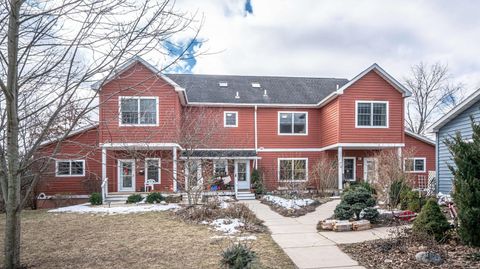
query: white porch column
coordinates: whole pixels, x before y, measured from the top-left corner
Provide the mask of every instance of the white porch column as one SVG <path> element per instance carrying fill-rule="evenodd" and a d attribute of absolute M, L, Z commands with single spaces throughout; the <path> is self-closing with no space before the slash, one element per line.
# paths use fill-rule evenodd
<path fill-rule="evenodd" d="M 402 168 L 403 164 L 402 157 L 402 148 L 400 147 L 397 148 L 397 153 L 398 155 L 400 168 Z"/>
<path fill-rule="evenodd" d="M 107 158 L 107 152 L 106 148 L 102 147 L 102 181 L 105 180 L 106 176 L 107 172 L 106 174 Z"/>
<path fill-rule="evenodd" d="M 173 147 L 173 153 L 172 151 L 173 158 L 173 170 L 172 168 L 173 176 L 173 191 L 176 192 L 177 192 L 177 148 L 175 147 Z"/>
<path fill-rule="evenodd" d="M 337 153 L 338 159 L 338 184 L 339 190 L 342 190 L 343 188 L 343 151 L 341 146 L 339 146 L 338 149 L 338 155 Z"/>
<path fill-rule="evenodd" d="M 102 147 L 102 185 L 101 183 L 102 189 L 102 200 L 105 201 L 106 197 L 108 194 L 108 182 L 105 182 L 107 173 L 106 174 L 107 158 L 107 152 L 106 148 Z"/>

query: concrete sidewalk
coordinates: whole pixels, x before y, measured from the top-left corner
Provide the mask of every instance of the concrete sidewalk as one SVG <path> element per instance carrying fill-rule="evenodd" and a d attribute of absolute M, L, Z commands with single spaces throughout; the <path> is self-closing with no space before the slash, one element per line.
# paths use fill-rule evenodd
<path fill-rule="evenodd" d="M 298 218 L 294 218 L 284 217 L 273 211 L 267 205 L 261 204 L 258 200 L 252 201 L 244 201 L 257 216 L 258 218 L 263 220 L 265 224 L 270 230 L 275 241 L 285 252 L 292 260 L 298 268 L 304 269 L 323 268 L 337 268 L 335 269 L 346 268 L 355 269 L 364 268 L 344 253 L 337 247 L 335 242 L 319 234 L 316 229 L 316 226 L 319 221 L 330 217 L 333 213 L 335 206 L 339 203 L 339 199 L 321 205 L 313 212 Z"/>

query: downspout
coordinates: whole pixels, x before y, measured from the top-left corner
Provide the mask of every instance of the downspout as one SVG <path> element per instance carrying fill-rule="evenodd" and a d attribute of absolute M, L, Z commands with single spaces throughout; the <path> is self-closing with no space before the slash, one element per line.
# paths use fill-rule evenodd
<path fill-rule="evenodd" d="M 257 105 L 255 105 L 254 110 L 254 138 L 255 148 L 256 154 L 258 151 L 258 145 L 257 122 Z M 254 162 L 254 169 L 257 169 L 258 165 L 258 159 L 256 158 Z"/>

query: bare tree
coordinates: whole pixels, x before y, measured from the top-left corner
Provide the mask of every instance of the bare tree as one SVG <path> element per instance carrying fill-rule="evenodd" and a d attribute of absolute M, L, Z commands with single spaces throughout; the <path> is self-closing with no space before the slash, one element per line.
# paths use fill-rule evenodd
<path fill-rule="evenodd" d="M 338 188 L 338 167 L 337 162 L 334 158 L 330 158 L 324 153 L 318 160 L 317 162 L 313 164 L 312 171 L 309 178 L 309 183 L 322 195 L 326 195 L 327 192 L 330 191 L 332 192 Z"/>
<path fill-rule="evenodd" d="M 20 268 L 20 213 L 27 198 L 38 180 L 39 176 L 50 163 L 58 151 L 59 143 L 48 160 L 39 170 L 32 174 L 30 169 L 35 162 L 34 154 L 44 140 L 49 138 L 52 128 L 63 113 L 70 107 L 76 107 L 76 113 L 63 128 L 62 140 L 76 127 L 81 119 L 96 107 L 97 94 L 86 90 L 92 82 L 101 77 L 109 78 L 117 67 L 128 58 L 140 55 L 150 55 L 165 60 L 164 69 L 183 57 L 190 44 L 186 44 L 184 52 L 174 56 L 170 52 L 174 38 L 189 31 L 195 41 L 201 22 L 196 21 L 195 14 L 185 14 L 175 9 L 173 3 L 167 0 L 75 0 L 53 1 L 41 0 L 33 1 L 11 0 L 0 2 L 0 154 L 0 181 L 1 189 L 6 206 L 6 216 L 4 264 L 5 268 Z M 26 180 L 30 180 L 31 183 L 23 198 L 20 193 L 21 185 Z M 106 80 L 99 82 L 100 88 Z"/>
<path fill-rule="evenodd" d="M 448 71 L 448 66 L 440 63 L 436 63 L 432 65 L 428 65 L 423 62 L 413 66 L 411 70 L 411 76 L 404 80 L 412 95 L 407 101 L 406 110 L 406 124 L 408 129 L 417 134 L 424 134 L 429 125 L 435 121 L 439 112 L 444 112 L 456 106 L 463 98 L 462 92 L 463 84 L 455 84 L 450 81 L 450 75 Z"/>
<path fill-rule="evenodd" d="M 376 172 L 377 174 L 375 182 L 371 182 L 376 191 L 378 200 L 382 202 L 386 205 L 389 205 L 390 199 L 399 199 L 399 197 L 390 197 L 390 189 L 393 183 L 397 181 L 403 183 L 401 186 L 413 186 L 414 182 L 414 174 L 406 172 L 404 168 L 404 160 L 408 159 L 414 156 L 415 148 L 403 149 L 400 157 L 397 150 L 389 149 L 381 150 L 375 153 L 376 163 Z M 401 190 L 397 193 L 400 194 Z"/>

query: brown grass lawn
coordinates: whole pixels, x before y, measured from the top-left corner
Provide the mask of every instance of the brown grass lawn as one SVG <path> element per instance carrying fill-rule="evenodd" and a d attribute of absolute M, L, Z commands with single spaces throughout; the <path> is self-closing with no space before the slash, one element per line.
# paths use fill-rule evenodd
<path fill-rule="evenodd" d="M 228 239 L 214 241 L 211 237 L 219 234 L 202 225 L 189 224 L 175 218 L 169 212 L 159 212 L 140 214 L 116 215 L 101 215 L 54 213 L 48 213 L 42 209 L 35 211 L 24 211 L 22 225 L 22 264 L 30 268 L 219 268 L 220 253 L 224 247 L 231 243 Z M 269 234 L 256 234 L 257 238 L 252 244 L 253 250 L 257 252 L 262 266 L 266 268 L 294 268 L 291 261 L 272 239 Z M 3 214 L 0 218 L 0 242 L 3 247 L 3 238 L 5 217 Z M 1 255 L 0 264 L 3 264 L 3 255 Z"/>

